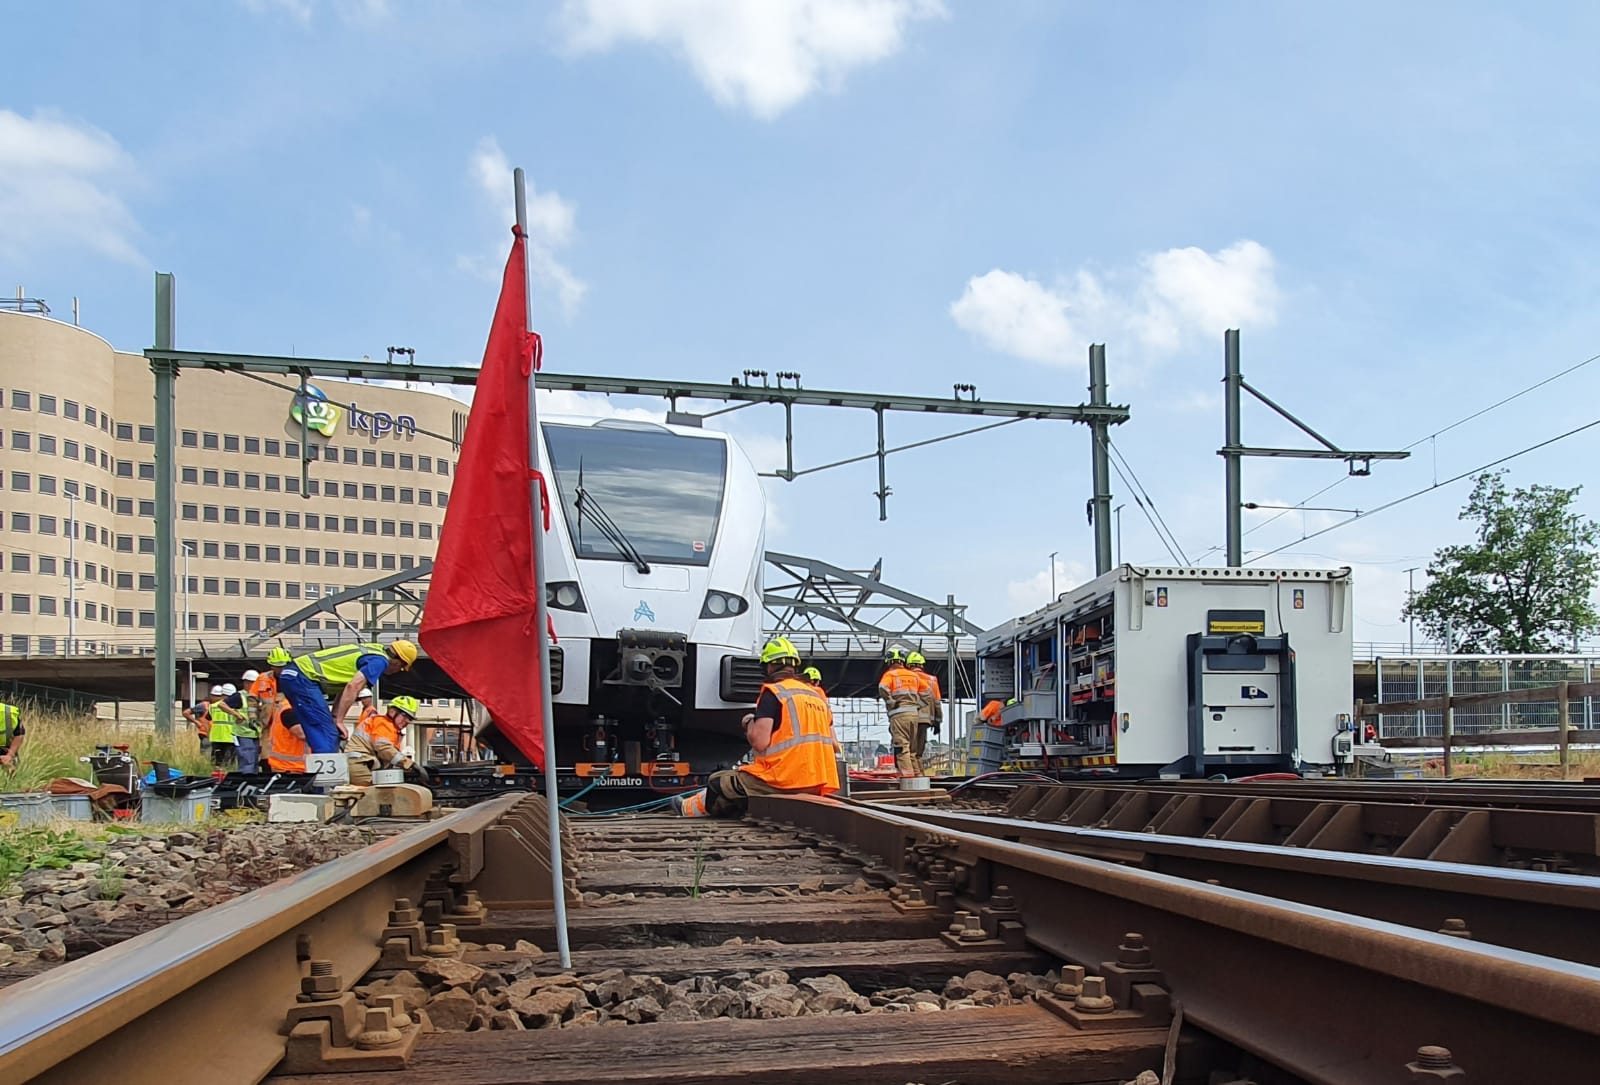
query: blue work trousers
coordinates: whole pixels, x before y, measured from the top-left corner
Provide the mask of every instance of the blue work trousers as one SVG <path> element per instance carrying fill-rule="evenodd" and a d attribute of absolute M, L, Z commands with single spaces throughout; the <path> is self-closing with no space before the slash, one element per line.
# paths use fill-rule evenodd
<path fill-rule="evenodd" d="M 260 750 L 260 739 L 251 737 L 236 736 L 236 753 L 238 764 L 238 773 L 253 774 L 258 771 L 258 766 Z"/>
<path fill-rule="evenodd" d="M 309 750 L 314 753 L 332 753 L 338 751 L 340 735 L 325 695 L 320 685 L 291 665 L 283 667 L 278 676 L 278 690 L 288 700 L 304 733 Z"/>

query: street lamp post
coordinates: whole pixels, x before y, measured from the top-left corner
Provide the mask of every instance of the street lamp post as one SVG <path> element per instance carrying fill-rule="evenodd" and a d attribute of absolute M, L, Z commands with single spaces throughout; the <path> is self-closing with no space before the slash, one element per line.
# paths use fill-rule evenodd
<path fill-rule="evenodd" d="M 182 603 L 182 626 L 185 648 L 188 655 L 188 668 L 189 704 L 193 705 L 196 699 L 195 678 L 193 667 L 193 653 L 187 649 L 187 643 L 189 628 L 189 559 L 193 546 L 186 541 L 182 545 L 182 568 L 183 580 Z"/>
<path fill-rule="evenodd" d="M 1115 552 L 1116 555 L 1115 560 L 1116 564 L 1121 565 L 1121 557 L 1120 514 L 1125 505 L 1119 503 L 1113 511 L 1113 515 L 1115 524 L 1115 539 L 1116 543 Z"/>
<path fill-rule="evenodd" d="M 77 496 L 76 485 L 66 487 L 66 494 L 69 504 L 67 531 L 68 542 L 67 575 L 69 586 L 67 655 L 76 655 L 76 624 L 77 614 L 75 545 L 77 530 L 75 511 Z"/>
<path fill-rule="evenodd" d="M 1056 577 L 1056 559 L 1059 552 L 1052 552 L 1050 555 L 1050 567 L 1051 597 L 1052 603 L 1057 598 Z"/>

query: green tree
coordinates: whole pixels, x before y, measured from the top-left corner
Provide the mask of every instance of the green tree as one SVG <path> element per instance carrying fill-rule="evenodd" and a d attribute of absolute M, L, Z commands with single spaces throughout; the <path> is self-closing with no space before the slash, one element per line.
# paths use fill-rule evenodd
<path fill-rule="evenodd" d="M 1600 525 L 1571 509 L 1580 489 L 1540 485 L 1508 491 L 1501 471 L 1480 475 L 1459 519 L 1476 522 L 1477 542 L 1438 549 L 1428 567 L 1429 584 L 1402 609 L 1402 618 L 1416 618 L 1431 637 L 1467 653 L 1541 653 L 1561 650 L 1573 637 L 1600 629 L 1600 618 L 1590 600 L 1600 569 L 1596 553 Z"/>

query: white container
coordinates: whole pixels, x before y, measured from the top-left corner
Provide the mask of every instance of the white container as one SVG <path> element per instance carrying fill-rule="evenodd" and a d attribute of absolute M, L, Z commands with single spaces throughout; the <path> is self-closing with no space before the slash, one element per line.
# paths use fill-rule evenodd
<path fill-rule="evenodd" d="M 379 769 L 372 772 L 372 784 L 376 786 L 404 784 L 405 780 L 405 774 L 403 770 L 393 769 Z"/>
<path fill-rule="evenodd" d="M 907 791 L 927 791 L 930 787 L 930 779 L 925 776 L 900 778 L 899 783 L 900 790 Z"/>
<path fill-rule="evenodd" d="M 267 819 L 269 823 L 319 823 L 327 821 L 333 810 L 333 802 L 330 796 L 303 794 L 281 794 L 269 796 Z"/>

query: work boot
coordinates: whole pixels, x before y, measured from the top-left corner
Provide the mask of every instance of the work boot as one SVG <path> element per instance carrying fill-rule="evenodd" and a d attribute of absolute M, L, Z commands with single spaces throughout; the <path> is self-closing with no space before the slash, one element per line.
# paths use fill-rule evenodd
<path fill-rule="evenodd" d="M 708 817 L 706 789 L 700 789 L 693 792 L 683 793 L 673 796 L 671 801 L 674 812 L 683 817 Z"/>

